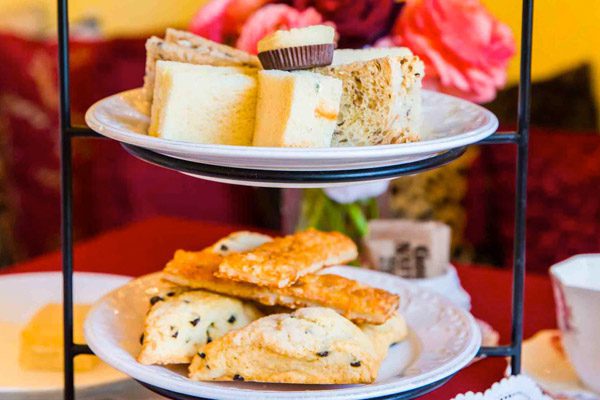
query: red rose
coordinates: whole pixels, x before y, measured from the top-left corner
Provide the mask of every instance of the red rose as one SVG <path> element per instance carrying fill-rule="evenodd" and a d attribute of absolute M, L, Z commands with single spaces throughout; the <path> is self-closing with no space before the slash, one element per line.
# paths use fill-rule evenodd
<path fill-rule="evenodd" d="M 382 39 L 377 45 L 396 45 L 407 46 L 424 61 L 426 68 L 425 86 L 447 93 L 463 97 L 476 102 L 488 102 L 494 98 L 497 90 L 505 85 L 507 64 L 515 52 L 514 39 L 510 28 L 496 19 L 478 0 L 407 0 L 389 38 Z"/>
<path fill-rule="evenodd" d="M 292 4 L 297 8 L 302 9 L 311 6 L 315 8 L 326 19 L 335 23 L 337 31 L 340 36 L 340 46 L 347 47 L 361 46 L 371 43 L 389 29 L 389 26 L 394 16 L 394 0 L 293 0 Z"/>
<path fill-rule="evenodd" d="M 189 30 L 194 33 L 217 42 L 233 44 L 240 33 L 243 25 L 252 14 L 261 7 L 274 0 L 211 0 L 198 11 L 192 20 Z"/>

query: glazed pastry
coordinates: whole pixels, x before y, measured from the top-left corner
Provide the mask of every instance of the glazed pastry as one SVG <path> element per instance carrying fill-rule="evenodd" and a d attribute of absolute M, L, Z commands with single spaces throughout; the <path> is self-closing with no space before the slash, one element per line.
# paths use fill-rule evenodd
<path fill-rule="evenodd" d="M 293 309 L 312 306 L 330 307 L 347 318 L 358 323 L 382 324 L 390 318 L 399 306 L 399 297 L 384 290 L 371 287 L 341 276 L 330 274 L 309 274 L 302 277 L 293 285 L 285 288 L 272 288 L 218 278 L 214 275 L 224 257 L 216 253 L 212 246 L 201 251 L 195 252 L 178 250 L 163 270 L 163 278 L 173 283 L 198 289 L 203 289 L 232 296 L 256 301 L 268 306 L 278 305 Z"/>
<path fill-rule="evenodd" d="M 215 276 L 219 278 L 256 284 L 256 285 L 282 288 L 290 286 L 303 276 L 321 269 L 326 266 L 341 264 L 354 260 L 358 254 L 356 245 L 350 238 L 338 232 L 323 232 L 313 229 L 308 230 L 273 240 L 255 249 L 226 256 L 220 264 Z"/>

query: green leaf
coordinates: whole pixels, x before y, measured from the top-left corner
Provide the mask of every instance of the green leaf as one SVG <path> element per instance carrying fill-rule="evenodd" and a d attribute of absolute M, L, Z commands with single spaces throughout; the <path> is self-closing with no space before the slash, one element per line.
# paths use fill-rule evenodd
<path fill-rule="evenodd" d="M 350 220 L 357 231 L 359 237 L 363 237 L 367 234 L 368 230 L 368 222 L 366 217 L 362 209 L 359 204 L 355 203 L 351 203 L 346 205 L 346 206 Z"/>

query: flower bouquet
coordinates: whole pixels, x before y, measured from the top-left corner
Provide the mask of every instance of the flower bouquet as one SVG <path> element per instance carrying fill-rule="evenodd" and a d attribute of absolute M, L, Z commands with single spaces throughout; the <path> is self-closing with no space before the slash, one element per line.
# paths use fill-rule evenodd
<path fill-rule="evenodd" d="M 275 30 L 296 28 L 325 23 L 336 28 L 338 48 L 350 47 L 355 48 L 370 46 L 382 47 L 406 46 L 422 59 L 425 65 L 424 87 L 481 103 L 489 102 L 506 83 L 508 63 L 515 51 L 515 42 L 510 28 L 498 20 L 477 0 L 409 0 L 402 2 L 391 0 L 210 0 L 197 13 L 190 25 L 190 31 L 212 40 L 229 44 L 256 55 L 258 41 Z M 384 192 L 387 185 L 379 184 L 379 188 L 353 188 L 350 195 L 335 190 L 329 191 L 313 190 L 305 191 L 299 226 L 341 230 L 358 239 L 366 234 L 366 221 L 377 216 L 377 204 L 373 197 Z"/>

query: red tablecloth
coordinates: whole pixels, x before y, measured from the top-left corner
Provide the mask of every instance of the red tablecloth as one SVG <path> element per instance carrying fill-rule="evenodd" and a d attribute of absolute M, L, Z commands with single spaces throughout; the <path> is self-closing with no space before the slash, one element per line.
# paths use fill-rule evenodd
<path fill-rule="evenodd" d="M 238 230 L 240 226 L 223 225 L 161 217 L 133 224 L 107 233 L 90 240 L 78 244 L 75 249 L 75 258 L 76 270 L 113 273 L 136 276 L 159 270 L 178 248 L 199 249 L 233 230 Z M 510 312 L 511 302 L 511 271 L 472 266 L 457 266 L 463 286 L 472 296 L 473 314 L 489 323 L 501 333 L 501 342 L 506 342 L 509 338 L 511 316 Z M 446 385 L 423 398 L 428 399 L 448 399 L 459 393 L 484 390 L 502 377 L 507 363 L 501 359 L 489 359 L 478 362 L 460 372 Z M 528 274 L 526 283 L 525 318 L 524 330 L 526 338 L 541 329 L 555 327 L 551 286 L 547 276 Z M 12 273 L 38 271 L 50 271 L 60 269 L 60 254 L 52 253 L 6 269 L 1 273 Z"/>

